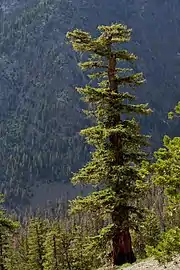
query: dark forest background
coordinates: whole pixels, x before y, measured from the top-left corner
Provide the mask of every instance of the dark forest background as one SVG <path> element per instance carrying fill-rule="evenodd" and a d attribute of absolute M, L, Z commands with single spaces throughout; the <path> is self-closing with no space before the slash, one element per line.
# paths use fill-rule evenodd
<path fill-rule="evenodd" d="M 133 29 L 132 42 L 128 45 L 130 50 L 140 57 L 134 70 L 143 72 L 146 79 L 146 84 L 137 91 L 138 98 L 136 102 L 148 102 L 153 111 L 152 115 L 147 118 L 140 119 L 142 124 L 142 132 L 152 135 L 151 150 L 157 149 L 160 145 L 164 134 L 174 136 L 179 134 L 179 126 L 177 121 L 168 122 L 167 115 L 180 98 L 180 5 L 178 0 L 120 0 L 75 0 L 71 1 L 65 0 L 26 0 L 6 1 L 0 3 L 0 159 L 0 192 L 6 194 L 6 207 L 20 211 L 26 206 L 30 205 L 33 207 L 45 205 L 47 200 L 53 201 L 64 196 L 68 198 L 74 197 L 78 192 L 83 192 L 80 188 L 74 188 L 68 183 L 71 175 L 85 164 L 89 157 L 89 149 L 80 136 L 79 131 L 90 124 L 82 112 L 84 106 L 74 88 L 87 82 L 87 78 L 77 66 L 79 60 L 66 41 L 66 33 L 77 27 L 95 34 L 97 25 L 115 22 L 122 23 Z"/>

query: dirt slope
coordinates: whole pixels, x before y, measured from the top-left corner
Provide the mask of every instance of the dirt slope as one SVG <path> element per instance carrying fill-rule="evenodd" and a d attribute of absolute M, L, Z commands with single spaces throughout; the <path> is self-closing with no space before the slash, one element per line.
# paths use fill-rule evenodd
<path fill-rule="evenodd" d="M 152 259 L 148 259 L 144 261 L 137 263 L 134 264 L 130 266 L 125 267 L 125 266 L 117 268 L 111 267 L 105 267 L 98 270 L 180 270 L 180 256 L 177 260 L 166 265 L 166 267 L 159 265 L 158 262 Z"/>
<path fill-rule="evenodd" d="M 180 269 L 180 259 L 175 262 L 169 263 L 166 267 L 162 266 L 159 265 L 158 262 L 154 261 L 153 259 L 149 259 L 149 260 L 144 261 L 133 265 L 125 268 L 121 268 L 117 270 L 123 269 L 126 270 L 165 270 L 163 269 L 172 270 L 176 270 Z"/>

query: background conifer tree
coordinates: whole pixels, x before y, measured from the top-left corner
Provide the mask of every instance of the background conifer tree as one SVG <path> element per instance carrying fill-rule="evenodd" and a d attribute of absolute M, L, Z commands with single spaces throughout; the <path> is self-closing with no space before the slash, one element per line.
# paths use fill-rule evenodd
<path fill-rule="evenodd" d="M 29 269 L 40 270 L 44 270 L 44 264 L 43 266 L 44 260 L 44 244 L 46 232 L 46 222 L 43 220 L 38 218 L 34 218 L 36 219 L 31 220 L 28 229 L 28 263 Z"/>
<path fill-rule="evenodd" d="M 63 221 L 55 221 L 51 226 L 48 231 L 46 235 L 46 240 L 44 244 L 45 249 L 44 264 L 44 269 L 47 270 L 71 269 L 72 265 L 72 256 L 71 256 L 69 251 L 71 243 L 72 236 L 70 232 L 66 231 L 66 229 L 63 223 Z"/>
<path fill-rule="evenodd" d="M 44 244 L 45 248 L 45 254 L 44 259 L 45 257 L 44 268 L 46 270 L 58 270 L 62 269 L 62 266 L 59 260 L 59 249 L 62 246 L 58 245 L 58 234 L 57 229 L 52 227 L 50 231 L 47 232 L 46 236 L 46 240 Z"/>
<path fill-rule="evenodd" d="M 155 162 L 152 164 L 145 162 L 143 167 L 145 172 L 150 175 L 151 181 L 157 189 L 161 189 L 162 192 L 161 195 L 164 199 L 162 205 L 161 214 L 157 216 L 161 222 L 163 221 L 164 226 L 164 230 L 160 235 L 158 243 L 155 247 L 152 245 L 148 245 L 148 242 L 146 247 L 147 255 L 152 256 L 152 255 L 161 263 L 166 263 L 175 259 L 175 258 L 180 252 L 180 172 L 179 168 L 180 164 L 180 137 L 171 138 L 165 135 L 163 140 L 164 144 L 162 148 L 158 149 L 154 154 Z M 180 113 L 175 109 L 177 115 Z"/>
<path fill-rule="evenodd" d="M 8 255 L 9 241 L 12 237 L 13 239 L 13 235 L 16 229 L 18 228 L 19 224 L 8 217 L 7 217 L 6 213 L 2 207 L 1 205 L 0 213 L 0 268 L 1 270 L 5 270 L 6 268 L 6 260 Z M 0 195 L 0 204 L 2 204 L 4 201 L 3 195 Z"/>
<path fill-rule="evenodd" d="M 99 232 L 99 239 L 103 239 L 107 238 L 112 240 L 112 257 L 114 265 L 120 265 L 128 262 L 133 263 L 135 258 L 132 248 L 131 239 L 129 230 L 133 224 L 133 219 L 141 214 L 141 209 L 136 208 L 136 202 L 139 196 L 139 191 L 137 187 L 137 180 L 140 179 L 139 168 L 142 160 L 146 159 L 146 155 L 144 151 L 143 147 L 147 145 L 147 137 L 140 134 L 140 128 L 138 122 L 134 119 L 135 114 L 141 115 L 151 113 L 146 104 L 137 104 L 133 93 L 129 90 L 129 87 L 134 89 L 144 82 L 142 73 L 133 73 L 132 64 L 137 58 L 135 55 L 122 48 L 122 44 L 130 41 L 132 31 L 125 26 L 120 24 L 113 24 L 110 26 L 99 26 L 100 35 L 95 39 L 88 33 L 77 29 L 67 33 L 67 37 L 72 45 L 74 50 L 83 53 L 87 53 L 88 57 L 79 66 L 84 70 L 92 70 L 89 76 L 93 82 L 83 88 L 77 88 L 78 92 L 83 95 L 84 101 L 88 103 L 87 115 L 92 117 L 93 122 L 96 122 L 94 126 L 81 131 L 81 134 L 85 136 L 88 143 L 92 145 L 95 149 L 91 156 L 92 160 L 71 179 L 73 183 L 91 184 L 99 187 L 99 190 L 84 198 L 79 197 L 72 202 L 72 212 L 83 211 L 98 211 L 103 218 L 111 217 L 111 224 Z"/>

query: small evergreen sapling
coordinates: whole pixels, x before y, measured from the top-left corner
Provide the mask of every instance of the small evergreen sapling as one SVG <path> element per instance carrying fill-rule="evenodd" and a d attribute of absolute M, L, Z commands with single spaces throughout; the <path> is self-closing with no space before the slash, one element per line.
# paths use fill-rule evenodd
<path fill-rule="evenodd" d="M 147 137 L 140 134 L 140 128 L 138 123 L 134 118 L 136 114 L 141 115 L 151 113 L 147 104 L 139 104 L 135 103 L 136 99 L 132 91 L 128 91 L 129 86 L 133 91 L 136 87 L 142 85 L 144 81 L 142 73 L 134 73 L 133 69 L 129 67 L 137 58 L 135 55 L 122 48 L 122 44 L 130 41 L 132 31 L 125 26 L 120 24 L 113 24 L 110 26 L 99 26 L 100 35 L 95 39 L 88 33 L 77 29 L 67 33 L 67 37 L 71 43 L 74 50 L 82 53 L 86 53 L 89 57 L 87 61 L 80 63 L 80 67 L 84 70 L 92 70 L 88 77 L 94 82 L 82 88 L 77 88 L 77 91 L 83 96 L 83 100 L 89 104 L 86 114 L 91 117 L 95 125 L 81 131 L 81 134 L 86 137 L 88 143 L 94 147 L 95 151 L 91 155 L 93 159 L 72 178 L 72 182 L 76 184 L 90 184 L 99 187 L 99 190 L 84 198 L 78 197 L 71 203 L 73 212 L 84 211 L 94 212 L 98 211 L 103 219 L 111 217 L 111 223 L 99 233 L 99 239 L 112 239 L 112 259 L 114 265 L 121 265 L 125 263 L 132 263 L 136 260 L 132 248 L 131 239 L 129 230 L 133 223 L 134 218 L 141 215 L 141 209 L 136 208 L 136 201 L 140 195 L 137 186 L 137 180 L 140 180 L 139 170 L 142 160 L 146 159 L 146 154 L 143 149 L 147 144 Z"/>

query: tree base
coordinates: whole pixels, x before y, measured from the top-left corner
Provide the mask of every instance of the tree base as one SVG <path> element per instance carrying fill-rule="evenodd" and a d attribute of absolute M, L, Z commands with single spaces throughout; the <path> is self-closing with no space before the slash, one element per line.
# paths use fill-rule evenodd
<path fill-rule="evenodd" d="M 128 263 L 132 264 L 132 263 L 136 262 L 136 258 L 133 252 L 131 252 L 126 254 L 122 253 L 120 253 L 115 257 L 117 258 L 114 258 L 113 264 L 119 266 L 123 265 L 124 264 Z"/>
<path fill-rule="evenodd" d="M 127 229 L 123 231 L 116 231 L 116 234 L 113 239 L 113 253 L 112 251 L 113 259 L 113 264 L 118 266 L 122 265 L 126 263 L 134 263 L 136 260 L 136 258 L 133 252 L 132 248 L 131 237 L 129 231 L 129 229 Z"/>

